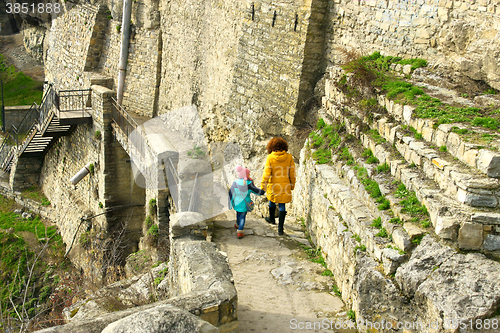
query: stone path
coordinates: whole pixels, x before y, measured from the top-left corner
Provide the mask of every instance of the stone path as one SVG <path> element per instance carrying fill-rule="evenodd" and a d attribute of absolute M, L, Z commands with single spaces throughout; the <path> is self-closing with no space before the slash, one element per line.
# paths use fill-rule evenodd
<path fill-rule="evenodd" d="M 219 218 L 214 224 L 214 241 L 220 250 L 227 253 L 238 294 L 238 316 L 240 333 L 253 332 L 356 332 L 352 330 L 324 329 L 329 325 L 348 321 L 343 302 L 331 290 L 334 283 L 333 277 L 321 276 L 325 269 L 319 264 L 309 261 L 307 255 L 300 246 L 301 242 L 309 245 L 299 223 L 292 223 L 293 217 L 288 216 L 285 225 L 287 236 L 278 237 L 276 228 L 268 224 L 262 219 L 252 214 L 248 215 L 245 227 L 246 235 L 243 239 L 237 239 L 234 224 L 234 212 L 228 212 L 224 218 Z M 312 328 L 315 322 L 316 329 Z"/>

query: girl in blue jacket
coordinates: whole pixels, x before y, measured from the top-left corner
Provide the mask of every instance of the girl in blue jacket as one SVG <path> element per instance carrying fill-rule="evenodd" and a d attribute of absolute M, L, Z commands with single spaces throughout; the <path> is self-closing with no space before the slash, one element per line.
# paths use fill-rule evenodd
<path fill-rule="evenodd" d="M 237 228 L 237 238 L 244 238 L 244 227 L 247 211 L 248 213 L 248 206 L 252 202 L 250 194 L 252 192 L 258 195 L 263 195 L 266 191 L 256 188 L 252 179 L 249 177 L 250 171 L 239 165 L 235 167 L 238 179 L 234 181 L 229 191 L 229 208 L 236 210 L 236 221 L 235 228 Z"/>

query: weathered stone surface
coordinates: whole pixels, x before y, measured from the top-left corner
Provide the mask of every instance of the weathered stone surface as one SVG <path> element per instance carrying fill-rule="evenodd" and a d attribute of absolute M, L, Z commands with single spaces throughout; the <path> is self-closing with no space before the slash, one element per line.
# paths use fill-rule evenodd
<path fill-rule="evenodd" d="M 401 289 L 404 294 L 412 298 L 420 284 L 425 281 L 432 272 L 434 270 L 457 252 L 448 247 L 441 245 L 430 236 L 425 236 L 422 240 L 420 245 L 414 250 L 409 261 L 398 268 L 396 273 L 395 278 Z"/>
<path fill-rule="evenodd" d="M 459 234 L 458 239 L 460 249 L 469 250 L 479 250 L 483 242 L 483 225 L 476 223 L 465 222 L 459 230 Z"/>
<path fill-rule="evenodd" d="M 499 235 L 488 234 L 485 238 L 483 244 L 484 249 L 488 251 L 495 251 L 500 250 L 500 237 Z"/>
<path fill-rule="evenodd" d="M 358 318 L 371 321 L 390 318 L 394 316 L 398 318 L 404 318 L 409 309 L 403 298 L 399 296 L 398 292 L 391 280 L 386 278 L 378 271 L 374 269 L 377 265 L 373 259 L 367 256 L 363 256 L 358 262 L 357 269 L 354 282 L 358 297 L 357 302 L 357 309 L 355 309 Z"/>
<path fill-rule="evenodd" d="M 402 230 L 399 228 L 394 230 L 392 235 L 393 239 L 393 241 L 397 247 L 403 250 L 404 251 L 408 251 L 412 246 L 411 240 L 407 233 Z"/>
<path fill-rule="evenodd" d="M 487 195 L 483 195 L 470 192 L 464 190 L 459 187 L 457 194 L 457 199 L 461 202 L 468 205 L 475 207 L 486 207 L 495 208 L 498 204 L 498 200 L 493 194 Z"/>
<path fill-rule="evenodd" d="M 465 322 L 479 318 L 489 318 L 497 308 L 500 301 L 500 264 L 487 258 L 481 254 L 474 253 L 465 255 L 456 254 L 444 262 L 435 270 L 429 276 L 418 288 L 415 294 L 415 303 L 425 311 L 425 318 L 431 322 L 437 321 L 442 325 L 444 321 L 460 318 Z"/>
<path fill-rule="evenodd" d="M 478 213 L 473 214 L 471 218 L 472 222 L 476 222 L 484 224 L 491 224 L 500 225 L 500 213 L 499 213 L 478 212 Z"/>
<path fill-rule="evenodd" d="M 456 240 L 458 236 L 458 230 L 460 223 L 455 217 L 447 216 L 438 216 L 436 220 L 435 232 L 440 238 L 452 240 Z"/>
<path fill-rule="evenodd" d="M 137 306 L 146 304 L 150 302 L 151 297 L 165 297 L 165 291 L 159 293 L 154 289 L 155 284 L 154 282 L 156 278 L 160 278 L 160 273 L 168 267 L 163 263 L 145 274 L 109 285 L 99 290 L 88 298 L 65 308 L 63 312 L 67 320 L 76 321 L 88 320 L 100 316 L 104 314 Z M 163 274 L 161 278 L 165 278 Z"/>
<path fill-rule="evenodd" d="M 177 308 L 171 305 L 162 305 L 157 307 L 139 312 L 121 319 L 107 326 L 101 333 L 133 333 L 137 332 L 154 333 L 165 333 L 188 332 L 211 333 L 220 332 L 217 328 L 205 321 L 185 310 Z"/>
<path fill-rule="evenodd" d="M 500 178 L 500 155 L 494 152 L 484 149 L 480 149 L 478 156 L 478 161 L 477 165 L 479 169 L 486 173 L 489 177 Z"/>
<path fill-rule="evenodd" d="M 391 274 L 395 273 L 400 264 L 400 263 L 405 257 L 406 256 L 401 254 L 396 250 L 388 248 L 387 248 L 382 250 L 382 257 L 384 269 L 384 273 L 387 274 Z"/>

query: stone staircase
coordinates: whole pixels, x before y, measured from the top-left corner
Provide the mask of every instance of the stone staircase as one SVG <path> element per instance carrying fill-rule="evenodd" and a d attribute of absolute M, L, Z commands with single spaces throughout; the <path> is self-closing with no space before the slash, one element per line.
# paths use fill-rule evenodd
<path fill-rule="evenodd" d="M 303 216 L 314 243 L 322 248 L 327 262 L 333 271 L 344 300 L 356 313 L 357 318 L 374 322 L 383 319 L 396 325 L 400 322 L 436 322 L 440 330 L 453 329 L 453 323 L 480 320 L 498 320 L 500 272 L 500 219 L 499 200 L 500 156 L 495 147 L 499 142 L 489 144 L 471 143 L 451 129 L 465 128 L 464 124 L 443 124 L 434 128 L 434 121 L 416 118 L 413 114 L 414 107 L 398 104 L 381 95 L 377 98 L 379 105 L 388 109 L 386 114 L 370 114 L 352 102 L 334 85 L 340 78 L 340 70 L 332 70 L 326 81 L 321 116 L 328 122 L 334 121 L 345 124 L 346 135 L 352 138 L 344 142 L 352 159 L 346 164 L 345 153 L 337 149 L 332 155 L 332 163 L 318 165 L 311 157 L 313 140 L 309 139 L 301 153 L 298 184 L 294 196 L 295 214 Z M 409 208 L 402 204 L 414 195 L 418 200 L 421 214 L 412 215 Z M 377 182 L 383 199 L 374 199 L 368 190 L 367 178 Z M 369 149 L 380 164 L 371 164 L 362 156 Z M 377 172 L 377 167 L 384 164 L 390 167 L 390 172 Z M 426 82 L 427 89 L 442 92 L 439 87 L 433 88 Z M 477 133 L 489 133 L 486 129 L 476 128 Z M 382 207 L 384 199 L 389 203 Z"/>

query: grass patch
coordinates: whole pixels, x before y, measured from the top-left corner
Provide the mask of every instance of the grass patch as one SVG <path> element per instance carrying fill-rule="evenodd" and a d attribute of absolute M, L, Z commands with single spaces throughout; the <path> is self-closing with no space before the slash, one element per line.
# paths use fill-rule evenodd
<path fill-rule="evenodd" d="M 356 317 L 355 313 L 352 309 L 348 311 L 347 310 L 347 315 L 349 319 L 353 322 L 356 322 Z"/>
<path fill-rule="evenodd" d="M 332 287 L 332 290 L 335 294 L 336 295 L 339 297 L 342 297 L 341 292 L 336 284 L 335 283 Z"/>
<path fill-rule="evenodd" d="M 28 272 L 27 267 L 28 263 L 33 263 L 35 259 L 34 244 L 30 245 L 26 239 L 27 233 L 33 235 L 37 241 L 50 239 L 47 252 L 50 256 L 62 258 L 64 251 L 64 245 L 61 237 L 58 233 L 56 227 L 46 227 L 38 216 L 33 219 L 23 219 L 11 211 L 15 206 L 14 202 L 0 195 L 0 250 L 2 254 L 0 262 L 0 302 L 4 314 L 11 316 L 16 316 L 9 297 L 13 298 L 16 307 L 20 306 L 20 298 L 24 289 L 23 282 L 27 277 Z M 51 286 L 43 286 L 37 283 L 29 291 L 28 296 L 31 301 L 27 303 L 26 309 L 29 316 L 35 316 L 36 301 L 46 301 L 51 290 Z M 32 278 L 31 284 L 39 280 L 42 281 L 45 275 L 45 284 L 50 284 L 47 264 L 41 260 L 37 260 L 35 267 L 35 274 Z"/>
<path fill-rule="evenodd" d="M 346 165 L 353 165 L 354 163 L 354 159 L 352 155 L 350 153 L 348 147 L 344 147 L 341 152 L 339 158 L 340 160 L 345 161 Z"/>
<path fill-rule="evenodd" d="M 44 194 L 39 187 L 34 185 L 27 189 L 22 192 L 21 195 L 22 197 L 27 198 L 34 200 L 38 202 L 43 206 L 48 206 L 50 205 L 50 201 L 48 199 Z"/>
<path fill-rule="evenodd" d="M 364 245 L 358 245 L 360 246 L 356 246 L 354 250 L 354 254 L 356 254 L 358 249 L 363 252 L 367 251 L 366 250 L 366 246 Z"/>
<path fill-rule="evenodd" d="M 397 251 L 398 251 L 400 255 L 405 255 L 406 253 L 406 252 L 398 248 L 397 246 L 387 245 L 386 249 L 387 248 L 393 249 Z"/>
<path fill-rule="evenodd" d="M 390 172 L 391 169 L 390 166 L 386 163 L 379 165 L 376 167 L 376 172 L 379 173 L 386 173 Z"/>
<path fill-rule="evenodd" d="M 411 241 L 413 244 L 418 245 L 420 244 L 422 239 L 425 235 L 423 234 L 419 235 L 418 235 L 414 237 Z"/>
<path fill-rule="evenodd" d="M 331 162 L 332 160 L 332 158 L 331 151 L 327 149 L 319 149 L 315 151 L 314 151 L 312 155 L 312 158 L 317 161 L 315 162 L 318 164 L 326 164 Z"/>
<path fill-rule="evenodd" d="M 317 248 L 317 249 L 302 245 L 303 250 L 305 251 L 308 256 L 308 259 L 313 262 L 321 264 L 322 266 L 326 268 L 327 266 L 325 261 L 322 255 L 321 248 Z"/>
<path fill-rule="evenodd" d="M 377 144 L 381 144 L 387 141 L 381 136 L 377 130 L 373 129 L 368 131 L 370 132 L 369 133 L 373 139 L 374 139 Z"/>
<path fill-rule="evenodd" d="M 386 238 L 389 237 L 388 233 L 386 229 L 382 227 L 379 232 L 374 236 L 378 237 L 382 237 Z"/>
<path fill-rule="evenodd" d="M 374 219 L 371 225 L 373 227 L 380 229 L 382 228 L 382 224 L 381 217 L 376 217 L 378 218 Z"/>
<path fill-rule="evenodd" d="M 0 78 L 3 82 L 4 94 L 4 102 L 6 106 L 30 105 L 34 102 L 40 104 L 42 99 L 43 89 L 43 82 L 36 81 L 26 75 L 22 71 L 18 71 L 14 66 L 7 66 L 6 60 L 4 56 L 0 53 Z"/>

